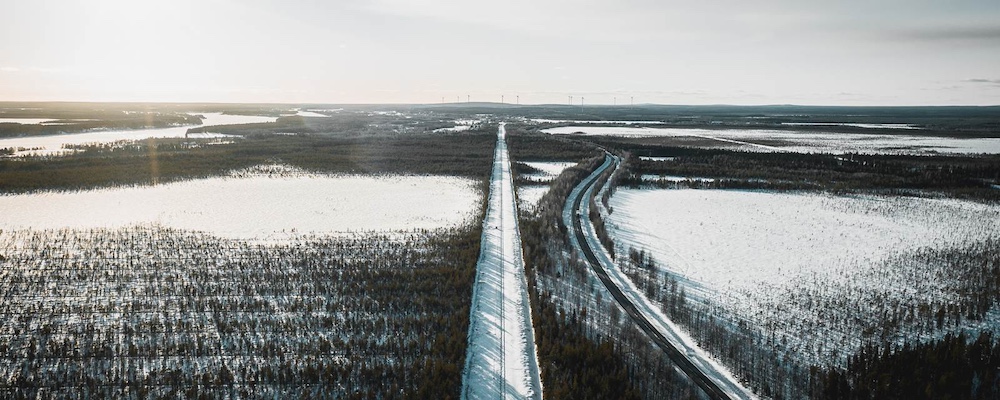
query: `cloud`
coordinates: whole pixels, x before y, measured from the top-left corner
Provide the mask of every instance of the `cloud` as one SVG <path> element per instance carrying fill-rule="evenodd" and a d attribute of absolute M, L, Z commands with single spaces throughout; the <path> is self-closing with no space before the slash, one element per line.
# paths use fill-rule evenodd
<path fill-rule="evenodd" d="M 21 69 L 17 67 L 5 66 L 4 67 L 0 67 L 0 72 L 19 72 L 20 70 Z"/>
<path fill-rule="evenodd" d="M 930 27 L 909 29 L 897 31 L 895 36 L 901 39 L 929 42 L 950 42 L 961 41 L 974 42 L 985 44 L 1000 45 L 1000 25 L 992 24 L 993 25 L 946 26 Z"/>
<path fill-rule="evenodd" d="M 980 83 L 989 84 L 1000 85 L 1000 79 L 994 79 L 974 78 L 970 78 L 972 79 L 968 79 L 964 80 L 964 82 L 975 83 Z"/>

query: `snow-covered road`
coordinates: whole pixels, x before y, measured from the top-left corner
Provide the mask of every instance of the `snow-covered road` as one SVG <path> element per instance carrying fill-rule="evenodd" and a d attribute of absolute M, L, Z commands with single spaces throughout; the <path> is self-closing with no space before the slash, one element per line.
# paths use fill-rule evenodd
<path fill-rule="evenodd" d="M 728 371 L 714 360 L 691 339 L 689 335 L 672 322 L 649 301 L 617 267 L 598 239 L 593 225 L 589 219 L 590 211 L 590 200 L 597 188 L 596 181 L 603 172 L 613 166 L 617 167 L 619 160 L 609 155 L 605 162 L 571 192 L 563 211 L 563 219 L 569 230 L 571 242 L 592 266 L 592 270 L 626 312 L 675 363 L 687 375 L 713 399 L 751 399 L 755 396 Z"/>
<path fill-rule="evenodd" d="M 499 128 L 491 179 L 488 207 L 484 223 L 480 257 L 478 262 L 471 310 L 466 363 L 463 375 L 462 399 L 541 399 L 542 389 L 533 334 L 529 301 L 517 219 L 516 200 L 505 138 L 505 128 L 502 123 Z"/>

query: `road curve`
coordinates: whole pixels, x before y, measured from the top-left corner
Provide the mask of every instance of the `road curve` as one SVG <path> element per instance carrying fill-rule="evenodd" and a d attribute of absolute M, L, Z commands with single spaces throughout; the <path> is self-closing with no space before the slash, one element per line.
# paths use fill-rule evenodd
<path fill-rule="evenodd" d="M 616 275 L 617 281 L 607 271 L 616 268 L 594 232 L 593 226 L 589 219 L 589 201 L 594 195 L 597 178 L 613 166 L 617 167 L 621 161 L 608 153 L 603 164 L 577 186 L 571 193 L 564 208 L 563 216 L 564 222 L 569 229 L 571 242 L 583 255 L 594 273 L 601 281 L 616 301 L 630 317 L 672 361 L 682 371 L 712 399 L 750 399 L 754 398 L 751 392 L 739 384 L 734 378 L 715 363 L 700 356 L 703 352 L 692 343 L 681 339 L 678 333 L 670 331 L 670 324 L 658 320 L 651 304 L 642 297 L 634 294 L 630 297 L 623 290 L 624 283 L 619 281 L 624 278 Z"/>

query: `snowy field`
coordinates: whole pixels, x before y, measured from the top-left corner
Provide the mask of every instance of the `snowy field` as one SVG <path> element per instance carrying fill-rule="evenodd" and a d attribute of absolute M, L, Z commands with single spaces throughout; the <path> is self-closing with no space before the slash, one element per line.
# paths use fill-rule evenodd
<path fill-rule="evenodd" d="M 635 121 L 613 120 L 565 120 L 543 119 L 531 119 L 530 122 L 541 123 L 562 123 L 585 124 L 616 124 L 630 125 L 653 124 L 662 124 L 664 121 Z"/>
<path fill-rule="evenodd" d="M 455 126 L 448 128 L 439 128 L 432 131 L 436 133 L 451 132 L 460 132 L 467 131 L 481 122 L 480 120 L 472 119 L 462 119 L 454 121 Z"/>
<path fill-rule="evenodd" d="M 179 182 L 152 186 L 10 195 L 0 196 L 0 229 L 20 228 L 41 229 L 75 228 L 82 229 L 119 227 L 140 224 L 154 224 L 179 229 L 199 231 L 230 238 L 260 239 L 279 238 L 290 233 L 317 233 L 430 229 L 453 227 L 466 223 L 476 214 L 479 198 L 473 181 L 465 178 L 438 176 L 365 176 L 311 175 L 285 167 L 272 165 L 234 172 L 232 176 Z"/>
<path fill-rule="evenodd" d="M 185 137 L 188 130 L 196 125 L 154 129 L 106 130 L 60 135 L 52 135 L 8 138 L 0 139 L 0 148 L 25 149 L 29 150 L 15 152 L 15 156 L 32 155 L 58 155 L 67 152 L 62 148 L 67 145 L 81 145 L 93 143 L 110 143 L 125 140 L 140 140 L 150 138 L 172 138 Z M 277 118 L 258 116 L 226 115 L 219 113 L 206 113 L 202 126 L 273 122 Z M 211 137 L 211 134 L 200 134 L 196 137 Z"/>
<path fill-rule="evenodd" d="M 327 115 L 308 110 L 297 110 L 296 114 L 293 114 L 297 116 L 308 117 L 330 117 Z"/>
<path fill-rule="evenodd" d="M 786 122 L 781 125 L 794 126 L 838 126 L 853 127 L 871 129 L 906 129 L 913 130 L 924 129 L 920 127 L 912 124 L 898 123 L 822 123 L 824 122 L 816 123 L 802 123 Z"/>
<path fill-rule="evenodd" d="M 762 130 L 723 130 L 671 128 L 618 127 L 567 126 L 546 129 L 542 132 L 559 135 L 569 134 L 602 135 L 628 137 L 672 137 L 680 139 L 691 138 L 706 139 L 717 143 L 716 147 L 749 151 L 785 151 L 807 153 L 824 153 L 839 154 L 851 152 L 869 154 L 928 154 L 936 152 L 954 154 L 1000 154 L 1000 138 L 972 138 L 964 139 L 941 137 L 902 135 L 859 134 Z"/>
<path fill-rule="evenodd" d="M 610 224 L 621 254 L 626 254 L 629 246 L 651 253 L 659 267 L 678 275 L 690 297 L 713 303 L 742 319 L 792 339 L 807 334 L 800 352 L 814 357 L 833 356 L 837 342 L 851 350 L 860 342 L 859 333 L 876 326 L 885 315 L 879 313 L 898 305 L 931 304 L 956 304 L 961 300 L 955 282 L 950 281 L 947 265 L 920 264 L 912 254 L 930 249 L 953 249 L 1000 238 L 1000 207 L 950 199 L 806 194 L 711 190 L 649 190 L 620 188 L 612 198 Z M 841 321 L 830 315 L 838 313 L 851 317 Z"/>
<path fill-rule="evenodd" d="M 574 162 L 520 162 L 542 172 L 533 174 L 522 174 L 521 177 L 527 179 L 540 183 L 546 183 L 550 182 L 559 176 L 564 170 L 577 164 Z"/>
<path fill-rule="evenodd" d="M 517 189 L 517 195 L 521 207 L 530 212 L 536 207 L 543 196 L 549 189 L 548 184 L 558 177 L 564 170 L 577 164 L 574 162 L 520 162 L 540 171 L 542 173 L 527 174 L 523 174 L 519 177 L 541 184 L 542 185 L 520 185 Z"/>
<path fill-rule="evenodd" d="M 0 123 L 6 123 L 29 124 L 45 124 L 59 119 L 55 118 L 0 118 Z"/>

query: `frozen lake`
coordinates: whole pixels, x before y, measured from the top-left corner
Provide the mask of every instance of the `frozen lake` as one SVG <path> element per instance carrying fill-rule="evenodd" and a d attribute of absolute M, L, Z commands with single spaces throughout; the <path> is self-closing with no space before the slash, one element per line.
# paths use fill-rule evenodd
<path fill-rule="evenodd" d="M 14 155 L 51 155 L 63 153 L 63 145 L 81 145 L 91 143 L 109 143 L 124 140 L 140 140 L 150 138 L 170 138 L 185 137 L 187 130 L 195 126 L 186 126 L 154 129 L 110 130 L 68 134 L 9 138 L 0 139 L 0 148 L 27 149 L 34 149 L 17 153 Z M 276 121 L 274 117 L 232 115 L 224 115 L 220 113 L 206 113 L 202 126 L 271 122 Z M 197 137 L 212 136 L 202 134 Z"/>
<path fill-rule="evenodd" d="M 41 124 L 50 121 L 57 120 L 52 118 L 0 118 L 0 123 L 7 123 L 30 124 Z"/>
<path fill-rule="evenodd" d="M 694 138 L 716 141 L 719 147 L 747 151 L 785 151 L 807 153 L 822 153 L 841 154 L 849 152 L 871 154 L 928 154 L 936 152 L 950 154 L 1000 154 L 1000 138 L 969 138 L 965 139 L 927 136 L 835 133 L 768 130 L 725 130 L 672 128 L 612 127 L 578 126 L 568 126 L 546 129 L 542 132 L 559 135 L 570 134 L 599 135 L 629 137 L 661 137 Z"/>
<path fill-rule="evenodd" d="M 473 181 L 465 178 L 434 176 L 344 176 L 279 174 L 275 176 L 241 173 L 239 177 L 202 179 L 154 186 L 12 195 L 0 195 L 0 229 L 40 229 L 117 227 L 141 224 L 156 224 L 174 228 L 206 232 L 225 237 L 255 239 L 281 238 L 292 233 L 334 233 L 338 232 L 431 229 L 459 226 L 474 217 L 479 198 Z"/>

